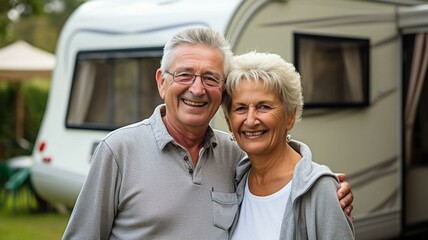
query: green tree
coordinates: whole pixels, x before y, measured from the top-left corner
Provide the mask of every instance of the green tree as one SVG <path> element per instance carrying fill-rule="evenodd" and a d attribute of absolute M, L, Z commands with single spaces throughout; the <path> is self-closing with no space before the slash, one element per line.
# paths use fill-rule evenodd
<path fill-rule="evenodd" d="M 9 32 L 9 27 L 13 20 L 11 16 L 14 12 L 16 17 L 22 17 L 24 18 L 33 15 L 39 15 L 43 13 L 44 1 L 34 0 L 0 0 L 0 37 L 3 39 L 8 36 Z"/>
<path fill-rule="evenodd" d="M 19 39 L 25 40 L 31 44 L 48 51 L 53 52 L 56 44 L 56 40 L 63 25 L 71 13 L 80 5 L 85 1 L 83 0 L 0 0 L 0 47 L 11 43 Z"/>

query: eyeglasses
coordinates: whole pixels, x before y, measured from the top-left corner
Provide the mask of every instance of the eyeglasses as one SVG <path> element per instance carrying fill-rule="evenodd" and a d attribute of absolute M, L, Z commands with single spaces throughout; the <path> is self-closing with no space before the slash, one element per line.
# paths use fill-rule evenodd
<path fill-rule="evenodd" d="M 183 85 L 192 85 L 196 79 L 197 76 L 201 77 L 202 82 L 205 87 L 210 88 L 221 88 L 223 82 L 218 76 L 211 74 L 201 74 L 203 75 L 193 73 L 191 72 L 174 72 L 172 73 L 168 71 L 164 71 L 167 73 L 173 76 L 173 81 Z"/>

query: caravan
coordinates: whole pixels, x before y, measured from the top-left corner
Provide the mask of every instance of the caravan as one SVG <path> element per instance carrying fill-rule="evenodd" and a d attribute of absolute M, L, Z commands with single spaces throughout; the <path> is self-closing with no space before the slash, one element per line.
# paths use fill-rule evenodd
<path fill-rule="evenodd" d="M 310 144 L 316 161 L 328 165 L 334 172 L 347 172 L 355 198 L 353 211 L 357 239 L 377 239 L 411 235 L 428 224 L 428 194 L 425 190 L 424 181 L 428 176 L 428 122 L 427 115 L 428 85 L 423 82 L 427 79 L 428 39 L 428 6 L 422 1 L 390 0 L 286 0 L 280 1 L 258 0 L 207 0 L 203 2 L 194 0 L 124 0 L 87 1 L 72 14 L 62 30 L 56 52 L 57 63 L 53 76 L 47 108 L 33 154 L 32 183 L 39 196 L 51 203 L 73 206 L 91 164 L 91 157 L 99 141 L 111 130 L 147 118 L 160 102 L 154 77 L 162 56 L 162 49 L 167 40 L 176 32 L 186 27 L 197 26 L 211 27 L 223 33 L 230 41 L 233 51 L 237 54 L 253 50 L 276 53 L 295 64 L 302 76 L 305 102 L 303 120 L 293 129 L 293 137 Z M 212 127 L 228 131 L 220 111 L 211 122 Z"/>

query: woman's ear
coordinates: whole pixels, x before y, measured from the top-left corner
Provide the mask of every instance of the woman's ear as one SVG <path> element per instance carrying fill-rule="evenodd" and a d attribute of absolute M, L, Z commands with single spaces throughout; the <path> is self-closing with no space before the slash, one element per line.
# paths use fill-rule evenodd
<path fill-rule="evenodd" d="M 295 107 L 294 109 L 291 113 L 290 116 L 288 116 L 287 130 L 290 131 L 291 131 L 294 126 L 295 123 L 296 109 Z"/>

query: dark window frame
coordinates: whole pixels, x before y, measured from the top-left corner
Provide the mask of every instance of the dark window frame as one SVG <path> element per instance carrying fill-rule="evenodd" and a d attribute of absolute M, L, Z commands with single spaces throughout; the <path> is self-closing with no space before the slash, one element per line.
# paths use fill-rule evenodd
<path fill-rule="evenodd" d="M 301 70 L 299 50 L 301 46 L 301 40 L 311 40 L 324 43 L 327 42 L 340 44 L 345 43 L 355 44 L 359 46 L 359 51 L 361 58 L 361 73 L 362 99 L 361 101 L 347 102 L 308 102 L 304 99 L 305 103 L 304 104 L 305 108 L 309 109 L 312 108 L 363 108 L 369 106 L 370 102 L 370 56 L 370 43 L 369 39 L 359 38 L 344 37 L 323 35 L 300 33 L 294 33 L 294 64 L 297 70 L 302 74 Z M 305 94 L 305 86 L 303 86 L 303 91 Z"/>
<path fill-rule="evenodd" d="M 123 124 L 106 124 L 90 123 L 84 122 L 80 124 L 69 123 L 69 115 L 71 110 L 72 104 L 72 95 L 77 85 L 76 81 L 78 66 L 79 61 L 86 60 L 100 60 L 108 62 L 115 60 L 124 59 L 155 58 L 159 58 L 159 67 L 160 65 L 160 60 L 162 56 L 163 52 L 163 47 L 154 47 L 150 48 L 124 49 L 91 50 L 89 51 L 79 51 L 76 55 L 73 70 L 72 79 L 72 83 L 71 87 L 68 92 L 69 96 L 67 103 L 67 111 L 65 120 L 65 127 L 69 129 L 86 129 L 90 130 L 111 131 L 131 123 Z M 139 101 L 135 104 L 137 104 L 138 108 L 141 107 Z M 153 78 L 155 77 L 155 73 L 153 73 Z M 110 100 L 106 99 L 106 101 L 112 101 Z M 140 68 L 138 71 L 141 72 Z M 112 71 L 114 69 L 109 69 Z M 110 71 L 110 76 L 112 73 Z"/>

